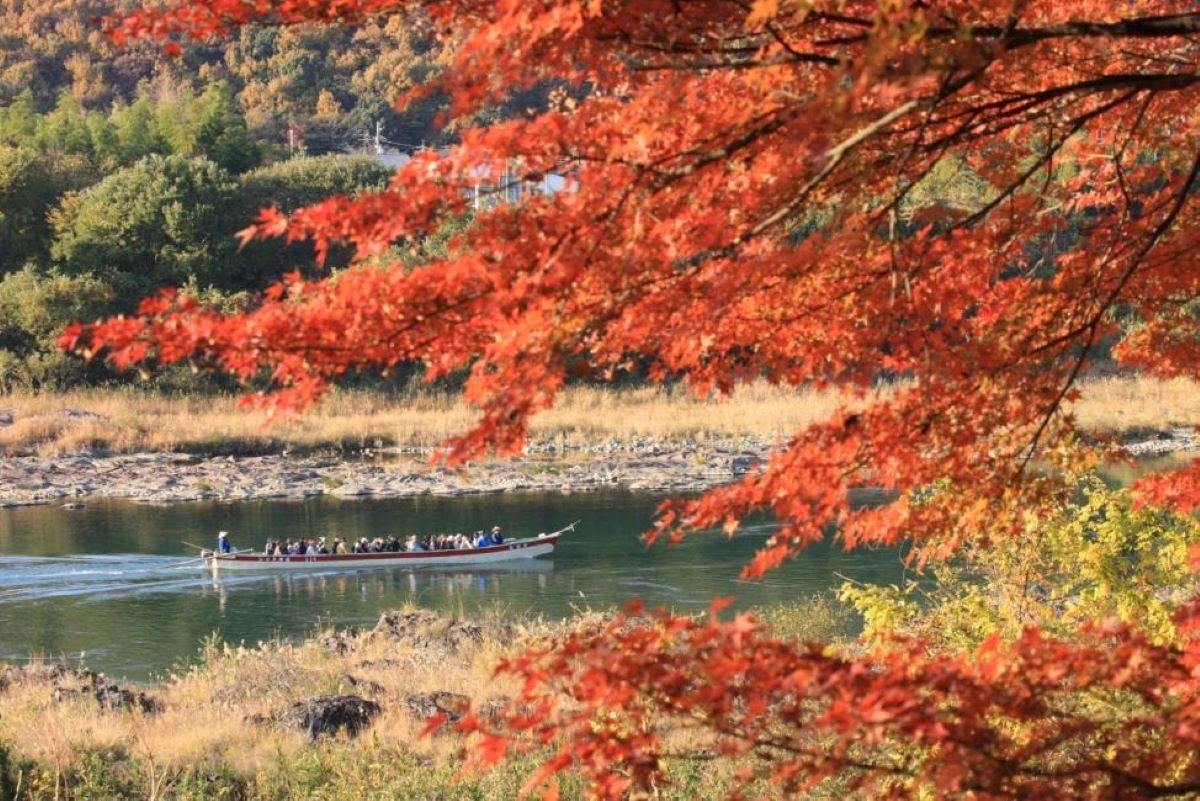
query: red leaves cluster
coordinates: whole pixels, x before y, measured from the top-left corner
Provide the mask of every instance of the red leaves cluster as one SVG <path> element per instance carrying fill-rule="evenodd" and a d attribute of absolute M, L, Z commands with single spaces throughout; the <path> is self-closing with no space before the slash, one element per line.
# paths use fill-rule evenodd
<path fill-rule="evenodd" d="M 633 791 L 650 791 L 664 779 L 662 757 L 689 758 L 670 744 L 684 741 L 691 750 L 756 756 L 743 787 L 766 779 L 788 792 L 812 790 L 831 778 L 870 797 L 919 797 L 923 791 L 946 796 L 1005 797 L 1141 798 L 1192 793 L 1200 789 L 1200 688 L 1194 678 L 1200 663 L 1200 641 L 1191 638 L 1183 648 L 1153 646 L 1129 628 L 1111 627 L 1082 632 L 1079 641 L 1061 642 L 1030 631 L 1012 645 L 989 641 L 968 657 L 941 657 L 924 653 L 919 643 L 899 641 L 887 654 L 858 659 L 831 654 L 821 646 L 778 641 L 753 619 L 741 614 L 728 622 L 675 617 L 660 611 L 645 617 L 636 609 L 599 628 L 501 665 L 500 672 L 522 677 L 525 686 L 504 724 L 523 746 L 554 742 L 558 750 L 534 783 L 571 768 L 585 773 L 599 797 L 621 798 Z M 1200 606 L 1193 603 L 1180 611 L 1179 623 L 1194 630 L 1200 623 Z M 467 717 L 461 730 L 489 733 L 477 718 Z M 487 765 L 504 753 L 478 754 L 478 761 Z M 1077 703 L 1084 692 L 1098 700 L 1091 705 Z"/>
<path fill-rule="evenodd" d="M 187 0 L 113 21 L 113 36 L 206 37 L 249 23 L 352 22 L 374 15 L 419 10 L 463 45 L 440 83 L 459 115 L 515 89 L 554 79 L 581 97 L 531 118 L 468 131 L 452 153 L 414 158 L 382 193 L 329 201 L 286 218 L 270 212 L 248 234 L 350 242 L 362 264 L 323 281 L 285 281 L 248 314 L 226 317 L 167 296 L 138 316 L 67 332 L 63 344 L 117 361 L 201 359 L 245 378 L 270 371 L 283 401 L 303 404 L 345 372 L 421 360 L 433 376 L 469 366 L 468 397 L 482 409 L 479 425 L 452 444 L 451 459 L 520 447 L 529 415 L 551 404 L 569 369 L 608 374 L 637 366 L 654 378 L 684 377 L 700 391 L 725 391 L 750 376 L 794 386 L 836 386 L 846 393 L 845 414 L 793 434 L 761 472 L 664 513 L 659 531 L 671 536 L 770 510 L 782 527 L 745 573 L 756 577 L 835 528 L 845 544 L 916 542 L 922 559 L 950 553 L 964 539 L 1003 536 L 1026 513 L 1065 496 L 1063 476 L 1087 456 L 1064 406 L 1098 347 L 1119 338 L 1118 357 L 1168 376 L 1200 374 L 1200 214 L 1196 207 L 1200 17 L 1189 2 L 1117 0 L 895 3 L 842 0 L 683 3 L 664 0 Z M 596 769 L 606 791 L 653 779 L 655 736 L 641 716 L 652 701 L 678 711 L 689 693 L 732 743 L 767 735 L 732 699 L 787 725 L 836 735 L 841 748 L 781 761 L 779 780 L 800 785 L 848 763 L 852 739 L 911 738 L 924 746 L 917 775 L 948 786 L 1003 792 L 1002 766 L 1107 787 L 1149 780 L 1154 764 L 1120 750 L 1098 763 L 1042 764 L 1048 747 L 1011 744 L 989 719 L 1017 719 L 1023 744 L 1068 734 L 1046 700 L 1062 680 L 1129 689 L 1161 717 L 1128 721 L 1187 748 L 1193 735 L 1170 704 L 1191 708 L 1190 652 L 1155 651 L 1124 630 L 1103 633 L 1107 646 L 1028 641 L 972 662 L 930 660 L 903 648 L 895 663 L 844 662 L 761 639 L 756 630 L 664 619 L 658 627 L 607 631 L 516 666 L 535 686 L 561 675 L 586 713 L 612 709 L 619 718 L 584 732 L 582 719 L 551 717 L 592 765 L 624 764 L 625 778 Z M 506 165 L 533 179 L 556 169 L 570 174 L 574 190 L 481 214 L 441 259 L 411 270 L 386 262 L 389 247 L 421 237 L 464 210 L 468 189 Z M 1191 508 L 1200 494 L 1193 471 L 1147 484 L 1150 498 Z M 891 491 L 899 500 L 877 510 L 852 507 L 849 491 L 866 483 Z M 765 696 L 717 681 L 732 665 L 761 682 Z M 911 767 L 871 762 L 856 766 L 870 782 Z M 1172 678 L 1151 698 L 1146 664 Z M 947 171 L 974 188 L 964 199 L 944 185 Z M 1027 470 L 1035 449 L 1063 473 Z M 586 667 L 593 691 L 571 677 Z"/>

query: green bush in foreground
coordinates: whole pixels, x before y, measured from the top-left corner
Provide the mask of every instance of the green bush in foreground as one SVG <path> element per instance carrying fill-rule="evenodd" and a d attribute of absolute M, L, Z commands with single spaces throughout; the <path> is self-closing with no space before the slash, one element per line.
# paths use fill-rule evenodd
<path fill-rule="evenodd" d="M 1081 499 L 1048 519 L 1029 517 L 1021 534 L 982 547 L 968 546 L 960 558 L 934 566 L 930 580 L 911 581 L 902 586 L 845 584 L 841 595 L 864 617 L 866 638 L 880 644 L 893 634 L 915 635 L 951 652 L 975 648 L 986 638 L 997 634 L 1010 641 L 1031 625 L 1064 637 L 1090 620 L 1116 619 L 1138 626 L 1155 644 L 1173 643 L 1179 637 L 1171 617 L 1179 601 L 1197 592 L 1196 575 L 1189 568 L 1189 549 L 1200 543 L 1200 523 L 1192 517 L 1134 505 L 1129 489 L 1107 489 L 1098 478 L 1084 481 Z"/>

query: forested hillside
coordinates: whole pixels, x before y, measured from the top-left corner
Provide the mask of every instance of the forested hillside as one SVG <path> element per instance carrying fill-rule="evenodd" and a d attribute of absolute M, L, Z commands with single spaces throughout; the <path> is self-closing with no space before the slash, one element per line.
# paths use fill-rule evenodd
<path fill-rule="evenodd" d="M 252 136 L 272 147 L 303 146 L 311 153 L 339 151 L 360 143 L 379 121 L 387 138 L 406 143 L 436 142 L 448 135 L 433 126 L 438 102 L 397 115 L 389 104 L 399 91 L 422 81 L 439 68 L 445 51 L 420 20 L 397 17 L 356 27 L 308 26 L 297 28 L 246 28 L 230 39 L 209 46 L 189 45 L 178 59 L 163 58 L 159 47 L 136 41 L 118 50 L 105 36 L 95 20 L 104 15 L 138 5 L 130 0 L 0 0 L 0 107 L 22 100 L 45 112 L 67 99 L 85 111 L 110 111 L 114 105 L 131 105 L 141 97 L 159 101 L 202 94 L 205 88 L 220 80 L 229 85 Z"/>
<path fill-rule="evenodd" d="M 125 378 L 57 351 L 56 334 L 70 321 L 132 311 L 138 298 L 170 284 L 219 305 L 239 304 L 288 270 L 315 270 L 314 254 L 306 244 L 254 243 L 240 250 L 234 234 L 273 202 L 291 210 L 335 194 L 380 187 L 389 172 L 370 158 L 347 158 L 382 143 L 404 148 L 453 140 L 455 132 L 434 125 L 441 103 L 437 97 L 399 114 L 390 99 L 439 70 L 448 50 L 420 20 L 395 17 L 361 26 L 247 27 L 225 42 L 185 47 L 179 58 L 165 57 L 160 47 L 136 42 L 117 49 L 101 30 L 100 17 L 136 6 L 129 0 L 0 0 L 0 392 L 20 387 L 49 389 Z M 181 370 L 158 382 L 194 388 L 205 382 Z M 335 250 L 326 267 L 336 269 L 346 258 Z"/>

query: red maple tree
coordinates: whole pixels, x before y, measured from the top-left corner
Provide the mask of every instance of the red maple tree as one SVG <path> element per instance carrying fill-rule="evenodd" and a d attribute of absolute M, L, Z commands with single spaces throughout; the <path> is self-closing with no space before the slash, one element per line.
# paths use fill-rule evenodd
<path fill-rule="evenodd" d="M 756 578 L 835 528 L 844 545 L 913 543 L 919 560 L 951 555 L 962 542 L 1005 536 L 1030 511 L 1066 498 L 1069 476 L 1098 446 L 1083 444 L 1065 407 L 1101 344 L 1126 363 L 1162 376 L 1197 376 L 1199 276 L 1196 179 L 1200 169 L 1200 14 L 1187 2 L 914 0 L 185 0 L 111 21 L 114 37 L 205 38 L 248 24 L 345 23 L 417 9 L 460 44 L 453 68 L 421 92 L 445 91 L 452 116 L 471 112 L 516 90 L 558 81 L 577 98 L 532 117 L 465 131 L 460 147 L 413 158 L 380 194 L 331 200 L 287 217 L 268 210 L 247 234 L 352 243 L 362 264 L 323 281 L 284 280 L 250 313 L 226 317 L 170 293 L 144 302 L 140 315 L 66 331 L 63 344 L 123 364 L 196 358 L 248 379 L 268 371 L 276 386 L 265 402 L 303 406 L 345 372 L 422 361 L 431 377 L 469 367 L 466 396 L 482 410 L 478 424 L 449 445 L 450 462 L 521 447 L 530 415 L 549 406 L 571 370 L 606 376 L 638 364 L 654 379 L 683 378 L 700 391 L 727 391 L 744 378 L 841 390 L 847 411 L 794 434 L 760 471 L 691 502 L 668 505 L 650 539 L 721 525 L 732 533 L 747 514 L 769 510 L 781 525 L 743 574 Z M 665 717 L 707 730 L 721 750 L 769 756 L 758 773 L 794 790 L 831 778 L 899 796 L 921 792 L 1148 797 L 1200 791 L 1200 645 L 1193 638 L 1200 606 L 1179 609 L 1182 645 L 1154 646 L 1129 627 L 1098 624 L 1067 643 L 1030 632 L 1017 644 L 991 643 L 969 658 L 939 656 L 903 641 L 887 654 L 849 659 L 775 640 L 753 619 L 627 618 L 505 665 L 527 682 L 504 737 L 483 731 L 489 759 L 503 754 L 516 734 L 563 745 L 534 784 L 569 766 L 587 773 L 601 796 L 645 790 L 661 780 Z M 466 186 L 515 164 L 525 180 L 565 170 L 571 190 L 481 212 L 441 259 L 413 268 L 379 266 L 393 244 L 423 236 L 467 209 Z M 1143 482 L 1143 498 L 1188 509 L 1200 502 L 1200 470 L 1193 466 Z M 924 212 L 917 199 L 948 169 L 973 180 L 974 196 Z M 1083 688 L 1120 695 L 1128 712 L 1117 716 L 1060 702 Z M 880 486 L 897 499 L 877 509 L 852 508 L 851 487 Z M 893 392 L 874 392 L 882 376 L 895 377 Z M 1033 454 L 1060 470 L 1029 470 Z"/>

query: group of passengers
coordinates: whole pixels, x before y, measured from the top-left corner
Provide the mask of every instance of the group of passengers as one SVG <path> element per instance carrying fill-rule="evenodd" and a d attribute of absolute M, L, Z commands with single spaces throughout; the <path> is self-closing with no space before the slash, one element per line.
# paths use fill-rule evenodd
<path fill-rule="evenodd" d="M 272 539 L 267 541 L 264 547 L 264 554 L 268 556 L 321 555 L 336 554 L 345 554 L 349 552 L 346 542 L 340 537 L 334 539 L 330 545 L 324 536 L 317 538 L 299 538 L 294 540 L 289 538 L 283 541 Z"/>
<path fill-rule="evenodd" d="M 502 544 L 504 540 L 499 525 L 493 527 L 490 533 L 480 530 L 471 535 L 461 533 L 430 535 L 419 538 L 415 535 L 410 535 L 402 541 L 394 535 L 370 539 L 363 537 L 349 545 L 340 536 L 327 545 L 326 537 L 277 540 L 268 540 L 264 548 L 264 555 L 276 556 L 378 553 L 386 553 L 452 550 L 466 550 Z"/>

